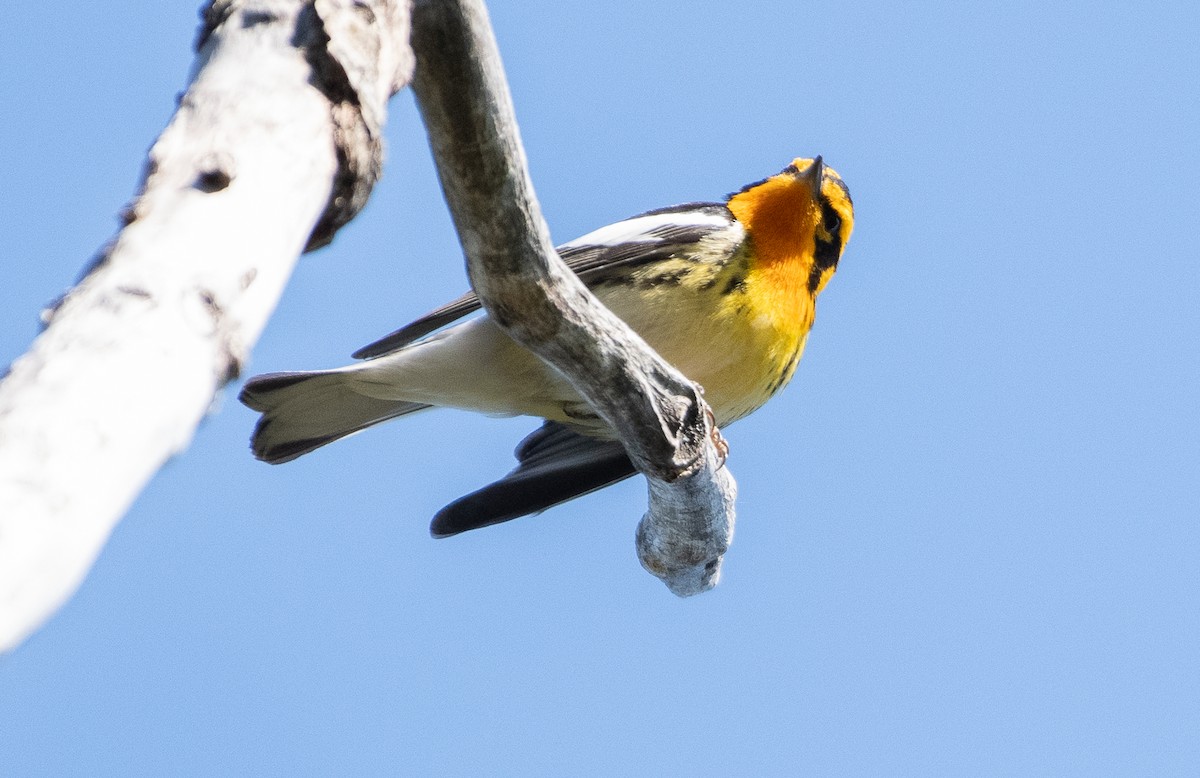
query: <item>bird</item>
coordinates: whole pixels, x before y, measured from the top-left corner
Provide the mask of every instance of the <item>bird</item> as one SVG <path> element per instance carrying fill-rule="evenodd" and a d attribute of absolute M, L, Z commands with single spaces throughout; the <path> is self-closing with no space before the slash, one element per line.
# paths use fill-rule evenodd
<path fill-rule="evenodd" d="M 853 201 L 842 177 L 818 156 L 796 158 L 780 172 L 742 187 L 721 202 L 693 202 L 653 210 L 610 224 L 557 247 L 558 253 L 598 299 L 703 391 L 717 425 L 722 428 L 757 409 L 792 379 L 814 321 L 816 300 L 835 272 L 854 225 Z M 250 444 L 256 458 L 277 465 L 377 424 L 438 406 L 504 416 L 526 415 L 543 419 L 543 424 L 517 445 L 517 467 L 504 477 L 447 505 L 432 518 L 431 534 L 441 538 L 536 513 L 630 477 L 637 472 L 616 435 L 561 375 L 507 336 L 486 314 L 464 319 L 482 308 L 478 297 L 470 292 L 353 353 L 358 362 L 336 369 L 261 374 L 247 381 L 238 399 L 260 414 Z"/>

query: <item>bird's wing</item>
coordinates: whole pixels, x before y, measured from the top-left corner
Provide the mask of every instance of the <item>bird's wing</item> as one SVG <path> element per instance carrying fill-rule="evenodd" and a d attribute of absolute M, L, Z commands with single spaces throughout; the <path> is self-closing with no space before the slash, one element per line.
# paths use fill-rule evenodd
<path fill-rule="evenodd" d="M 431 532 L 435 537 L 445 537 L 536 513 L 635 475 L 636 470 L 619 442 L 595 439 L 578 434 L 555 422 L 545 422 L 541 427 L 522 441 L 515 452 L 519 462 L 518 467 L 503 478 L 455 501 L 438 512 L 432 521 Z"/>
<path fill-rule="evenodd" d="M 729 228 L 735 220 L 723 203 L 690 203 L 648 212 L 607 226 L 562 245 L 557 250 L 568 266 L 590 287 L 602 281 L 613 269 L 630 267 L 665 258 L 713 233 Z M 355 359 L 372 359 L 391 353 L 481 308 L 480 300 L 472 291 L 353 353 Z"/>

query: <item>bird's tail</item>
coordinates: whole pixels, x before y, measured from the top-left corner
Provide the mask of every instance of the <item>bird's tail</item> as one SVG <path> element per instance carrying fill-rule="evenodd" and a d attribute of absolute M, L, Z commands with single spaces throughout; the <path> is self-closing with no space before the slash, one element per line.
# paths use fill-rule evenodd
<path fill-rule="evenodd" d="M 345 370 L 270 373 L 256 377 L 247 382 L 239 397 L 243 403 L 262 414 L 252 438 L 252 451 L 257 458 L 272 464 L 287 462 L 335 440 L 388 420 L 430 407 L 421 403 L 368 397 L 356 391 Z"/>

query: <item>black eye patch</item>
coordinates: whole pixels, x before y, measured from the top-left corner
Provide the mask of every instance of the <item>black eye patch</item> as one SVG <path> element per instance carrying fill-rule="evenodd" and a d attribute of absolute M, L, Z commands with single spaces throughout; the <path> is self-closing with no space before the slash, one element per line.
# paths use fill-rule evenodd
<path fill-rule="evenodd" d="M 822 205 L 822 216 L 825 228 L 834 239 L 838 239 L 840 228 L 842 221 L 840 214 L 827 202 Z"/>

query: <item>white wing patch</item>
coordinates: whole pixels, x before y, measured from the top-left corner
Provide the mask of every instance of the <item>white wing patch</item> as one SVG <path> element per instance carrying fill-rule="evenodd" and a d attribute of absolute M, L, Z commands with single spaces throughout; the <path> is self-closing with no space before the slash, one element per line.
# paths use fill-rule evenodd
<path fill-rule="evenodd" d="M 675 226 L 728 227 L 731 220 L 726 216 L 720 214 L 699 212 L 669 212 L 665 213 L 640 216 L 613 223 L 582 236 L 560 246 L 562 249 L 586 246 L 614 246 L 631 243 L 660 242 L 663 238 L 652 233 L 653 230 Z"/>

